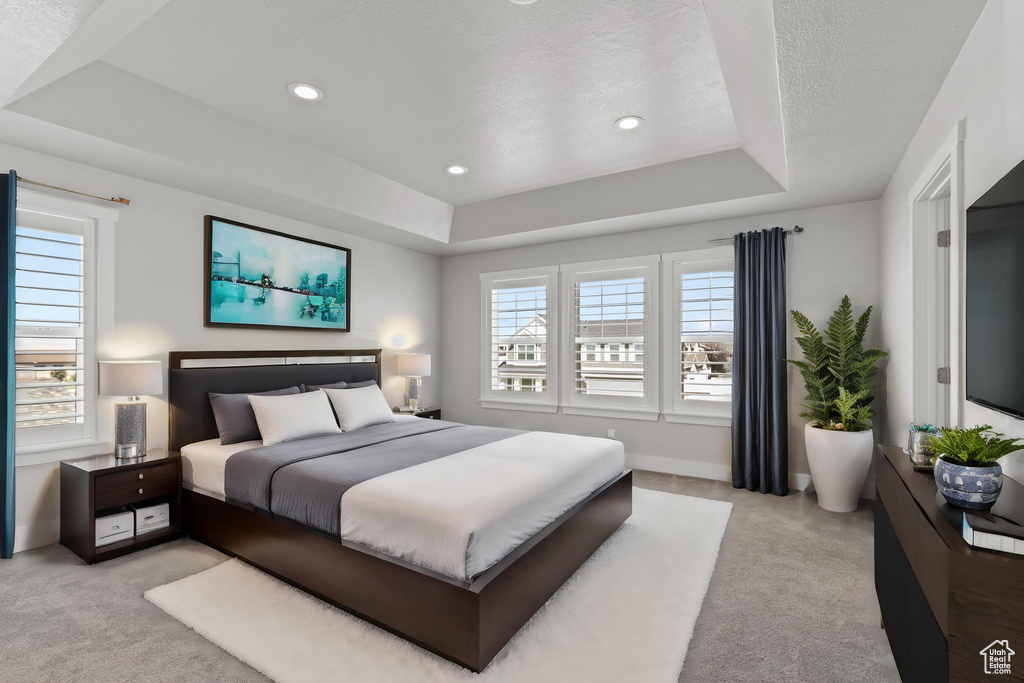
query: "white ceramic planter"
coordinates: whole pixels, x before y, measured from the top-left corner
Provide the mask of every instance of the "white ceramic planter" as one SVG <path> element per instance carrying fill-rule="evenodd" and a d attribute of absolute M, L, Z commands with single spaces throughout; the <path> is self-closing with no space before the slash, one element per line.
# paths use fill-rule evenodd
<path fill-rule="evenodd" d="M 812 481 L 821 507 L 832 512 L 850 512 L 857 508 L 859 495 L 870 467 L 874 443 L 872 430 L 857 432 L 833 431 L 816 428 L 808 424 L 805 428 L 805 440 Z"/>

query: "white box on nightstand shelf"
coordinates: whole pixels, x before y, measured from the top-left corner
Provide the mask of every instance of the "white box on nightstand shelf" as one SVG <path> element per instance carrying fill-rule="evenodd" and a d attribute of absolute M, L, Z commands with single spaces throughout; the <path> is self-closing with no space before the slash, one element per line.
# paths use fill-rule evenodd
<path fill-rule="evenodd" d="M 134 534 L 134 514 L 131 510 L 101 517 L 95 519 L 96 535 L 96 547 L 104 546 L 115 542 L 132 538 Z"/>
<path fill-rule="evenodd" d="M 139 506 L 133 506 L 135 517 L 136 536 L 152 531 L 168 527 L 169 525 L 169 503 L 160 503 L 160 504 L 143 507 Z"/>

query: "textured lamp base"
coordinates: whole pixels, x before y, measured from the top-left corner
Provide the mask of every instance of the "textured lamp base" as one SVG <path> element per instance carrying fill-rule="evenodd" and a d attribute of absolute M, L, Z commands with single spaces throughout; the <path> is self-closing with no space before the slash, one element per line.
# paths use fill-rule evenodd
<path fill-rule="evenodd" d="M 408 404 L 414 411 L 418 410 L 420 402 L 422 381 L 421 377 L 408 377 Z"/>
<path fill-rule="evenodd" d="M 134 456 L 117 456 L 129 458 L 140 457 L 146 455 L 146 404 L 142 402 L 115 403 L 115 445 L 119 447 L 133 444 L 137 446 Z M 115 453 L 120 449 L 115 448 Z"/>

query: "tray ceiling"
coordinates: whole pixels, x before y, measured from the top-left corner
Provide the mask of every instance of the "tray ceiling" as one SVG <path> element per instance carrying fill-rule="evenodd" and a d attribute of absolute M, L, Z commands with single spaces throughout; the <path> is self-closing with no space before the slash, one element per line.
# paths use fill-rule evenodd
<path fill-rule="evenodd" d="M 0 45 L 0 141 L 426 251 L 446 253 L 669 225 L 778 209 L 878 198 L 982 8 L 985 0 L 866 0 L 856 3 L 809 0 L 542 0 L 527 6 L 501 0 L 424 0 L 402 3 L 249 0 L 100 0 L 41 14 L 32 2 L 5 5 L 1 32 L 42 36 L 32 54 L 18 53 L 16 40 Z M 295 81 L 314 83 L 326 94 L 319 102 L 299 102 L 286 89 Z M 627 113 L 644 117 L 640 128 L 622 132 L 612 122 Z M 457 178 L 443 172 L 448 164 L 466 165 L 470 173 Z"/>

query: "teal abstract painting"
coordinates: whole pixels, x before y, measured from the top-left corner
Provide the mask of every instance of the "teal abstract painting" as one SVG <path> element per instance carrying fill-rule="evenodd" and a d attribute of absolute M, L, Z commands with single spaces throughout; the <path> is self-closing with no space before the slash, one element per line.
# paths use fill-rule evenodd
<path fill-rule="evenodd" d="M 350 281 L 351 253 L 349 249 L 293 236 L 212 216 L 206 216 L 206 326 L 241 326 L 271 328 L 288 328 L 350 331 Z"/>

